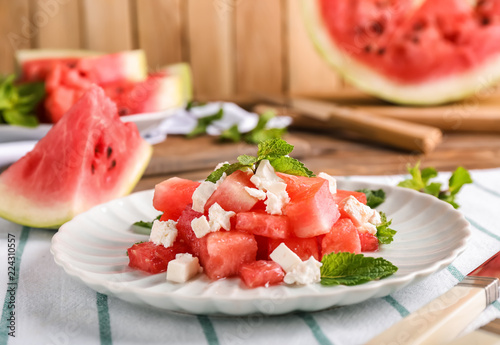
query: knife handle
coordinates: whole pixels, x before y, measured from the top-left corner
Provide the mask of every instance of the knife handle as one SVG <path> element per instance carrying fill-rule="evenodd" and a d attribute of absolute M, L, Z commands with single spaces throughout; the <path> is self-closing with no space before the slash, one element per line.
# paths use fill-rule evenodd
<path fill-rule="evenodd" d="M 495 319 L 488 324 L 464 336 L 453 341 L 446 345 L 473 345 L 477 344 L 484 345 L 500 345 L 500 319 Z"/>
<path fill-rule="evenodd" d="M 491 303 L 498 298 L 498 279 L 486 277 L 467 277 L 453 288 L 394 325 L 367 343 L 372 345 L 419 344 L 444 344 L 452 340 Z"/>

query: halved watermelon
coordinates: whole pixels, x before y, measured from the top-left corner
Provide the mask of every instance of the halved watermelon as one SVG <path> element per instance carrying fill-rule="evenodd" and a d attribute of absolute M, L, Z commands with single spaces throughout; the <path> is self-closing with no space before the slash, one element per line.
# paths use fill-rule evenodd
<path fill-rule="evenodd" d="M 325 58 L 351 83 L 363 90 L 384 99 L 399 103 L 423 105 L 442 103 L 462 99 L 500 80 L 500 7 L 495 0 L 472 1 L 460 0 L 302 0 L 307 27 L 316 46 Z"/>
<path fill-rule="evenodd" d="M 118 116 L 115 104 L 106 96 L 100 87 L 92 86 L 85 94 L 47 134 L 37 144 L 34 149 L 11 166 L 0 175 L 0 216 L 17 223 L 35 227 L 57 227 L 79 213 L 84 211 L 97 204 L 128 194 L 139 180 L 149 161 L 152 153 L 152 147 L 141 138 L 136 126 L 132 123 L 123 123 Z"/>

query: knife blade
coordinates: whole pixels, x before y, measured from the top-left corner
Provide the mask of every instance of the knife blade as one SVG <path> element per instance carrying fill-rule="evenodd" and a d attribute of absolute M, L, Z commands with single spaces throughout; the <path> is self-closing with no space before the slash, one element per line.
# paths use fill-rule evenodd
<path fill-rule="evenodd" d="M 452 340 L 490 304 L 499 298 L 500 258 L 500 250 L 476 269 L 466 276 L 464 280 L 447 292 L 395 324 L 368 342 L 367 345 L 396 344 L 444 344 Z"/>

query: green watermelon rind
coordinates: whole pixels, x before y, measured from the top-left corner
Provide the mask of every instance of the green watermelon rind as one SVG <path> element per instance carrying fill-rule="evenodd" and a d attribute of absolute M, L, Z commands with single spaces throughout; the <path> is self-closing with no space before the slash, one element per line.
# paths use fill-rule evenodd
<path fill-rule="evenodd" d="M 416 85 L 403 84 L 395 82 L 351 57 L 336 47 L 328 33 L 327 29 L 322 20 L 318 5 L 318 0 L 302 0 L 302 11 L 306 28 L 315 47 L 328 63 L 335 68 L 342 77 L 361 90 L 391 102 L 403 104 L 420 106 L 441 104 L 461 100 L 468 97 L 481 94 L 481 90 L 493 85 L 500 81 L 500 53 L 492 57 L 476 68 L 461 74 L 423 83 Z"/>
<path fill-rule="evenodd" d="M 0 217 L 15 223 L 25 226 L 39 228 L 57 229 L 63 224 L 71 219 L 78 214 L 87 210 L 79 210 L 58 216 L 53 216 L 47 211 L 53 208 L 55 214 L 59 213 L 58 209 L 64 208 L 64 203 L 61 203 L 60 208 L 52 206 L 49 208 L 39 209 L 38 204 L 32 202 L 27 198 L 18 194 L 15 190 L 9 191 L 9 187 L 2 183 L 0 178 Z M 117 198 L 130 194 L 137 184 L 147 167 L 152 156 L 153 150 L 152 146 L 144 142 L 142 149 L 136 152 L 136 157 L 142 160 L 135 163 L 136 171 L 132 174 L 130 174 L 130 178 L 122 183 L 122 192 L 114 196 Z M 24 212 L 29 209 L 31 213 Z"/>
<path fill-rule="evenodd" d="M 192 72 L 189 63 L 178 63 L 176 64 L 168 65 L 163 68 L 169 74 L 178 76 L 181 83 L 182 92 L 181 93 L 181 99 L 183 100 L 183 104 L 187 104 L 189 102 L 193 99 L 193 91 Z"/>

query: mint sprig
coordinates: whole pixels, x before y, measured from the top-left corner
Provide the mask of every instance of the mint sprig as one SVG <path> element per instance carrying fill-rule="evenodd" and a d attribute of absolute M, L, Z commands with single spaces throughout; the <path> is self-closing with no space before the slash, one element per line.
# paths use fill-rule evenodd
<path fill-rule="evenodd" d="M 229 175 L 238 170 L 249 168 L 255 171 L 259 164 L 263 160 L 268 160 L 276 171 L 301 176 L 313 177 L 314 176 L 313 172 L 308 169 L 299 161 L 287 155 L 293 151 L 294 146 L 289 144 L 284 140 L 279 138 L 275 138 L 259 143 L 257 157 L 248 155 L 242 155 L 238 156 L 238 162 L 230 164 L 225 164 L 221 167 L 210 174 L 206 180 L 215 183 L 221 178 L 223 174 Z"/>
<path fill-rule="evenodd" d="M 193 130 L 189 133 L 187 135 L 188 138 L 191 138 L 205 134 L 206 134 L 207 128 L 210 125 L 215 121 L 222 119 L 223 115 L 223 110 L 221 107 L 215 114 L 203 117 L 198 118 L 197 120 L 197 124 Z"/>
<path fill-rule="evenodd" d="M 321 284 L 327 286 L 345 285 L 349 286 L 362 284 L 370 281 L 384 278 L 393 274 L 399 269 L 391 263 L 383 258 L 366 257 L 362 254 L 355 254 L 347 252 L 342 252 L 338 253 L 332 253 L 324 256 L 321 262 L 323 264 L 320 269 L 321 275 Z"/>
<path fill-rule="evenodd" d="M 386 196 L 384 190 L 380 189 L 376 190 L 362 189 L 356 191 L 359 192 L 365 193 L 365 194 L 367 198 L 367 205 L 371 208 L 375 208 L 380 205 L 385 201 Z"/>
<path fill-rule="evenodd" d="M 134 223 L 133 224 L 133 225 L 142 229 L 140 232 L 142 233 L 149 234 L 151 231 L 153 224 L 154 220 L 160 220 L 160 219 L 162 215 L 158 215 L 153 221 L 138 221 Z"/>
<path fill-rule="evenodd" d="M 385 213 L 384 212 L 380 212 L 380 214 L 382 222 L 377 227 L 377 233 L 376 235 L 380 244 L 387 244 L 392 243 L 394 235 L 398 232 L 397 231 L 390 228 L 390 226 L 392 222 L 392 220 L 388 221 Z"/>
<path fill-rule="evenodd" d="M 0 78 L 0 123 L 29 127 L 36 127 L 38 124 L 38 120 L 34 113 L 37 106 L 43 98 L 45 94 L 45 88 L 43 83 L 27 83 L 16 85 L 15 83 L 15 75 L 10 75 L 4 78 Z"/>
<path fill-rule="evenodd" d="M 400 182 L 397 186 L 413 189 L 436 197 L 451 204 L 455 208 L 459 208 L 459 206 L 455 201 L 457 194 L 465 184 L 468 184 L 473 182 L 469 172 L 461 166 L 456 169 L 451 176 L 448 183 L 448 189 L 442 190 L 442 183 L 436 182 L 431 182 L 430 180 L 438 176 L 438 171 L 434 168 L 430 167 L 420 170 L 420 161 L 414 167 L 408 166 L 408 171 L 411 175 L 413 177 Z"/>

